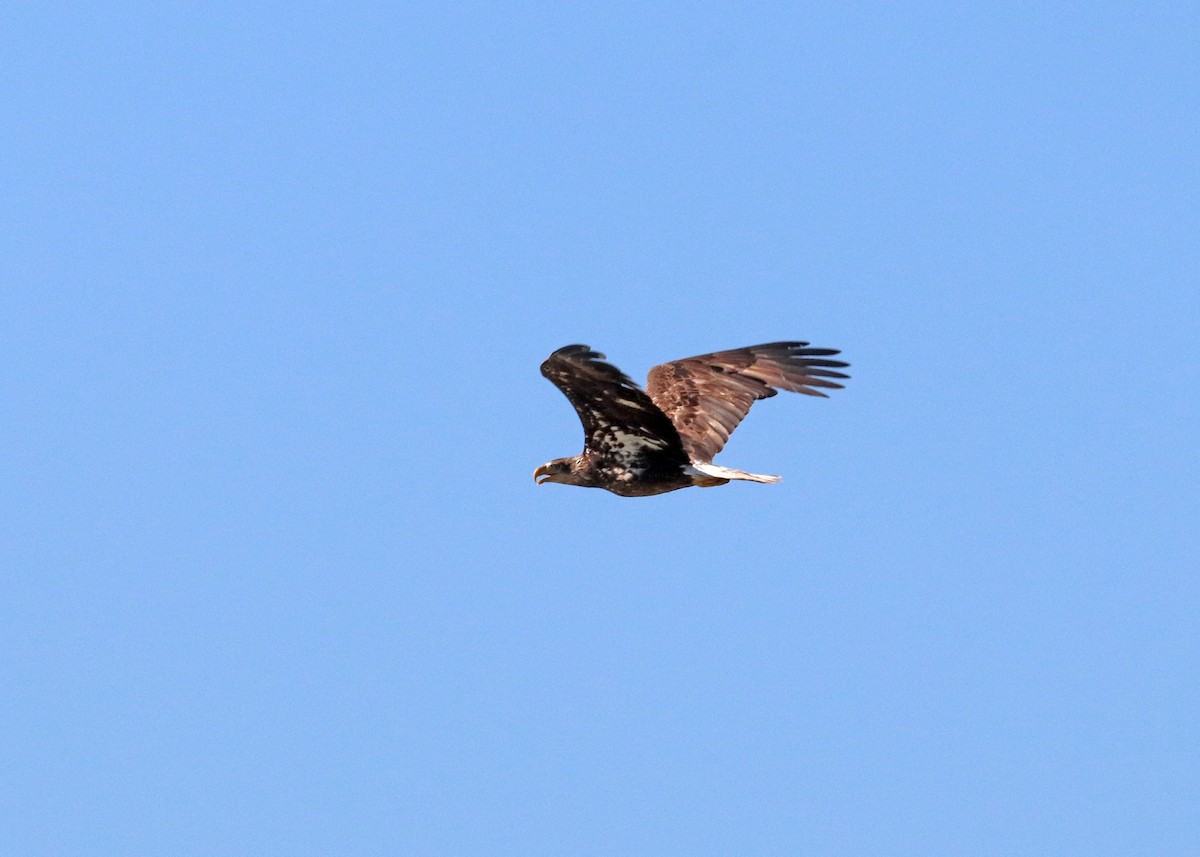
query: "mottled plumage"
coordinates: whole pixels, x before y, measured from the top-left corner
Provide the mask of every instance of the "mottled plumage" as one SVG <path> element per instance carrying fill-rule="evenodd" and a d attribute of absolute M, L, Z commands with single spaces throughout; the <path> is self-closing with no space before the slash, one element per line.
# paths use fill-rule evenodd
<path fill-rule="evenodd" d="M 565 394 L 580 417 L 586 437 L 582 455 L 553 460 L 535 470 L 535 479 L 605 489 L 624 496 L 652 495 L 691 486 L 710 487 L 736 479 L 761 482 L 777 482 L 780 477 L 746 473 L 711 463 L 755 401 L 776 395 L 778 389 L 824 397 L 823 389 L 843 387 L 835 380 L 849 377 L 838 370 L 849 364 L 828 358 L 840 352 L 832 349 L 810 348 L 805 342 L 777 342 L 686 358 L 656 366 L 650 372 L 645 392 L 598 353 L 583 345 L 569 345 L 554 352 L 541 366 L 541 372 Z"/>

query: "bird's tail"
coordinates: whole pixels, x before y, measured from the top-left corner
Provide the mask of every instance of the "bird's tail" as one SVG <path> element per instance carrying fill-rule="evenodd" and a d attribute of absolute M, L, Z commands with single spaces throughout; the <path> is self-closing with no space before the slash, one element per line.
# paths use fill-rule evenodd
<path fill-rule="evenodd" d="M 692 467 L 699 472 L 708 476 L 729 480 L 740 480 L 764 483 L 776 483 L 782 480 L 779 475 L 766 475 L 749 473 L 744 471 L 724 467 L 709 463 L 692 462 Z"/>

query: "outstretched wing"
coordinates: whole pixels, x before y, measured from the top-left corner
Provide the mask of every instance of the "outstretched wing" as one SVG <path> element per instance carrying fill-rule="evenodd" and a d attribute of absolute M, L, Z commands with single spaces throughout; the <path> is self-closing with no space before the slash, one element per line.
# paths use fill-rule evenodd
<path fill-rule="evenodd" d="M 776 342 L 678 360 L 654 367 L 649 374 L 647 389 L 650 398 L 674 423 L 690 459 L 708 464 L 722 448 L 755 401 L 773 396 L 780 390 L 825 397 L 820 388 L 842 388 L 841 384 L 829 379 L 846 379 L 847 375 L 836 370 L 848 366 L 843 362 L 826 358 L 840 353 L 835 349 L 809 348 L 806 342 Z"/>
<path fill-rule="evenodd" d="M 563 392 L 574 407 L 583 425 L 585 436 L 585 452 L 628 457 L 640 452 L 664 452 L 686 462 L 683 444 L 673 423 L 633 381 L 614 366 L 603 361 L 605 356 L 584 345 L 569 345 L 554 352 L 541 366 L 541 373 Z"/>

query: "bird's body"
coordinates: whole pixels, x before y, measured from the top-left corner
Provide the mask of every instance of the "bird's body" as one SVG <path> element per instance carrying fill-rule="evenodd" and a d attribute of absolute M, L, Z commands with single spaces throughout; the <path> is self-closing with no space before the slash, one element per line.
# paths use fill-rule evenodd
<path fill-rule="evenodd" d="M 775 483 L 780 477 L 752 474 L 712 464 L 712 460 L 755 401 L 775 395 L 780 389 L 824 397 L 818 388 L 840 388 L 846 362 L 827 359 L 838 351 L 810 347 L 804 342 L 777 342 L 703 355 L 662 364 L 651 369 L 645 392 L 598 353 L 581 344 L 557 349 L 541 366 L 541 372 L 567 396 L 580 417 L 585 433 L 585 449 L 581 455 L 553 460 L 535 470 L 535 480 L 603 488 L 623 496 L 649 496 L 692 486 L 711 487 L 734 479 Z"/>

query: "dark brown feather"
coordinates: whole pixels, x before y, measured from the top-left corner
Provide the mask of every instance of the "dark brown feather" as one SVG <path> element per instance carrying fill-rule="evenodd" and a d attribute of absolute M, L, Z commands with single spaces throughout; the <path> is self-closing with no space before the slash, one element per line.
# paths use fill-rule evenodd
<path fill-rule="evenodd" d="M 639 438 L 647 446 L 657 451 L 672 451 L 672 457 L 686 464 L 682 442 L 673 423 L 638 385 L 614 366 L 604 361 L 604 356 L 584 345 L 569 345 L 555 351 L 541 366 L 541 371 L 569 400 L 580 418 L 585 434 L 585 451 L 610 454 L 618 441 L 626 445 L 621 448 L 632 454 Z M 624 440 L 617 440 L 614 432 L 619 432 Z"/>
<path fill-rule="evenodd" d="M 649 397 L 674 425 L 691 460 L 709 464 L 756 401 L 776 395 L 777 389 L 825 397 L 820 388 L 842 388 L 841 384 L 832 379 L 846 379 L 847 375 L 837 370 L 849 364 L 827 358 L 840 353 L 835 349 L 811 348 L 804 342 L 776 342 L 698 356 L 662 364 L 650 370 L 647 387 Z"/>

